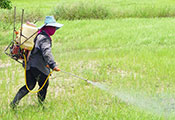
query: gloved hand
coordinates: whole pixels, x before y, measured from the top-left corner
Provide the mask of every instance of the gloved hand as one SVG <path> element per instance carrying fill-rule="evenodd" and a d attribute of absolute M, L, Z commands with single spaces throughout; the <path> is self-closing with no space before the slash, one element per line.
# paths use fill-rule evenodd
<path fill-rule="evenodd" d="M 58 68 L 56 67 L 52 70 L 57 71 L 62 71 Z"/>
<path fill-rule="evenodd" d="M 57 67 L 56 67 L 52 69 L 55 71 L 62 71 Z M 47 68 L 50 68 L 49 65 L 46 65 Z"/>

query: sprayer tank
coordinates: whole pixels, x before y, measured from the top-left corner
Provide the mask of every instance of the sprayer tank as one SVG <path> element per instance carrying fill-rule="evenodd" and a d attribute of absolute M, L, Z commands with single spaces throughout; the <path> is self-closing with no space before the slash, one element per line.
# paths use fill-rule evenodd
<path fill-rule="evenodd" d="M 20 38 L 20 33 L 18 34 L 16 42 L 17 41 L 19 43 L 21 48 L 29 50 L 32 50 L 34 45 L 34 40 L 37 34 L 38 28 L 34 25 L 29 24 L 27 23 L 28 24 L 23 24 L 22 27 L 22 35 Z"/>

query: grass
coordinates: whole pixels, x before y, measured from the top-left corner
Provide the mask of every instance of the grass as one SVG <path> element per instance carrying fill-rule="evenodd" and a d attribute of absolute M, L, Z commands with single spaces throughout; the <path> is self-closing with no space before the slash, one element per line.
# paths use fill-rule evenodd
<path fill-rule="evenodd" d="M 174 12 L 175 8 L 174 5 L 175 3 L 174 2 L 170 0 L 165 2 L 164 4 L 162 0 L 156 0 L 158 1 L 153 0 L 149 1 L 145 0 L 140 1 L 138 0 L 114 0 L 104 1 L 96 0 L 94 1 L 90 0 L 86 1 L 80 0 L 81 1 L 62 2 L 61 0 L 53 12 L 57 19 L 95 19 L 93 18 L 100 19 L 105 19 L 105 18 L 109 19 L 118 18 L 124 18 L 133 17 L 146 18 L 165 17 L 174 17 L 175 13 Z"/>
<path fill-rule="evenodd" d="M 59 64 L 60 68 L 93 81 L 103 83 L 115 88 L 127 91 L 139 91 L 140 93 L 144 92 L 148 95 L 168 94 L 169 96 L 173 96 L 174 90 L 173 82 L 175 65 L 174 62 L 175 57 L 173 53 L 174 49 L 174 44 L 173 39 L 175 26 L 172 18 L 164 19 L 138 19 L 97 20 L 93 20 L 59 21 L 59 22 L 64 24 L 64 27 L 57 31 L 56 35 L 53 38 L 53 52 L 55 59 Z M 112 95 L 80 80 L 63 73 L 54 73 L 54 74 L 50 81 L 50 86 L 48 90 L 46 110 L 42 111 L 37 105 L 37 99 L 35 94 L 30 94 L 23 99 L 20 104 L 17 112 L 15 113 L 8 108 L 8 104 L 13 98 L 16 92 L 24 83 L 24 75 L 22 67 L 13 61 L 9 61 L 7 56 L 3 55 L 2 63 L 3 63 L 0 71 L 1 81 L 1 87 L 0 91 L 1 97 L 0 103 L 3 103 L 0 109 L 2 118 L 5 119 L 38 119 L 42 115 L 41 119 L 46 119 L 52 117 L 54 119 L 88 119 L 92 120 L 99 119 L 156 119 L 165 119 L 160 115 L 154 115 L 150 112 L 123 102 L 119 98 Z M 174 117 L 169 117 L 169 119 L 174 119 Z M 7 68 L 3 66 L 8 66 Z"/>
<path fill-rule="evenodd" d="M 84 2 L 80 1 L 81 2 L 77 2 L 72 4 L 61 4 L 57 5 L 57 7 L 52 11 L 54 12 L 52 12 L 56 19 L 64 19 L 68 20 L 83 19 L 104 19 L 112 17 L 112 16 L 111 12 L 107 9 L 106 10 L 106 6 L 102 6 L 101 4 L 97 3 L 93 2 L 95 3 Z"/>
<path fill-rule="evenodd" d="M 172 0 L 168 0 L 165 2 L 162 0 L 148 0 L 150 1 L 145 0 L 139 1 L 141 0 L 110 0 L 106 1 L 96 0 L 86 0 L 88 1 L 80 0 L 56 0 L 50 1 L 48 2 L 47 0 L 43 1 L 39 0 L 34 1 L 26 0 L 27 1 L 17 0 L 19 1 L 12 0 L 12 2 L 13 6 L 17 6 L 17 20 L 20 21 L 21 9 L 25 9 L 25 20 L 34 21 L 38 20 L 39 21 L 43 19 L 47 15 L 54 15 L 57 20 L 64 19 L 64 20 L 85 19 L 105 19 L 126 18 L 136 18 L 134 17 L 143 18 L 151 18 L 174 17 L 175 15 L 175 8 L 174 6 L 175 2 Z M 3 21 L 13 22 L 13 14 L 12 16 L 13 10 L 0 10 L 0 16 L 1 16 L 0 20 Z"/>
<path fill-rule="evenodd" d="M 150 99 L 155 97 L 165 103 L 170 100 L 174 100 L 174 93 L 175 63 L 174 65 L 175 57 L 174 53 L 175 47 L 174 37 L 175 26 L 174 18 L 139 18 L 139 16 L 135 18 L 125 18 L 97 20 L 93 19 L 85 20 L 73 20 L 75 21 L 64 20 L 56 21 L 65 25 L 57 31 L 53 38 L 53 47 L 52 51 L 59 68 L 77 75 L 113 88 L 116 90 L 114 94 L 110 94 L 106 91 L 100 89 L 79 79 L 60 72 L 58 73 L 54 72 L 53 76 L 50 79 L 50 83 L 46 100 L 45 110 L 42 110 L 38 105 L 36 94 L 29 94 L 22 99 L 16 112 L 9 109 L 9 104 L 20 87 L 24 85 L 24 71 L 21 65 L 12 60 L 7 56 L 3 54 L 3 50 L 8 44 L 12 38 L 12 23 L 0 21 L 0 86 L 0 118 L 4 120 L 24 120 L 52 119 L 59 120 L 75 119 L 86 120 L 96 120 L 100 119 L 105 120 L 118 120 L 122 119 L 131 120 L 146 120 L 150 119 L 155 120 L 174 119 L 174 115 L 168 114 L 166 108 L 164 113 L 159 113 L 160 109 L 156 106 L 154 109 L 149 102 L 144 104 L 144 106 L 138 105 L 148 98 Z M 111 1 L 101 1 L 99 4 L 105 5 L 113 11 L 126 12 L 135 14 L 143 8 L 143 15 L 146 16 L 156 15 L 159 11 L 167 14 L 165 8 L 173 11 L 174 0 L 168 0 L 164 4 L 162 0 L 154 1 L 153 0 L 149 1 L 144 0 L 142 1 L 135 0 L 131 1 L 127 0 L 121 1 L 109 0 Z M 48 14 L 57 6 L 56 3 L 59 2 L 61 5 L 65 3 L 67 4 L 76 3 L 77 1 L 73 0 L 69 1 L 54 1 L 50 2 L 46 1 L 41 2 L 40 0 L 32 1 L 19 1 L 11 1 L 20 9 L 24 7 L 30 12 L 34 11 L 40 5 L 40 10 L 42 15 Z M 133 104 L 131 98 L 126 98 L 127 95 L 134 97 L 137 102 Z M 37 26 L 43 25 L 43 21 L 38 21 Z M 159 95 L 164 96 L 163 99 L 159 99 Z M 156 6 L 154 10 L 152 10 L 152 6 Z M 21 25 L 17 22 L 17 28 Z M 167 108 L 175 106 L 173 105 L 167 106 Z M 143 107 L 148 105 L 149 109 Z M 47 12 L 43 14 L 44 10 Z M 99 2 L 98 0 L 94 2 Z"/>

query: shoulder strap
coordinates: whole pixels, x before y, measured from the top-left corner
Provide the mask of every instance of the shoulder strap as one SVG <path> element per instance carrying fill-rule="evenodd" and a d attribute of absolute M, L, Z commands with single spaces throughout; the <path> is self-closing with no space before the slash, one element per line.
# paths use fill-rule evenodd
<path fill-rule="evenodd" d="M 38 35 L 41 33 L 37 34 L 34 40 L 34 45 L 32 50 L 31 53 L 32 54 L 34 50 L 36 41 L 38 36 Z"/>

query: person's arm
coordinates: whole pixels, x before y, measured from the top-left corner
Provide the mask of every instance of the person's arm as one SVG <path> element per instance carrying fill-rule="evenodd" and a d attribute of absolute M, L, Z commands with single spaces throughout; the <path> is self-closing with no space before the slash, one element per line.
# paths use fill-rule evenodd
<path fill-rule="evenodd" d="M 40 49 L 42 53 L 44 59 L 52 70 L 53 69 L 56 67 L 56 61 L 55 63 L 54 58 L 51 51 L 51 41 L 49 39 L 45 38 L 41 40 L 39 44 L 40 44 Z"/>

